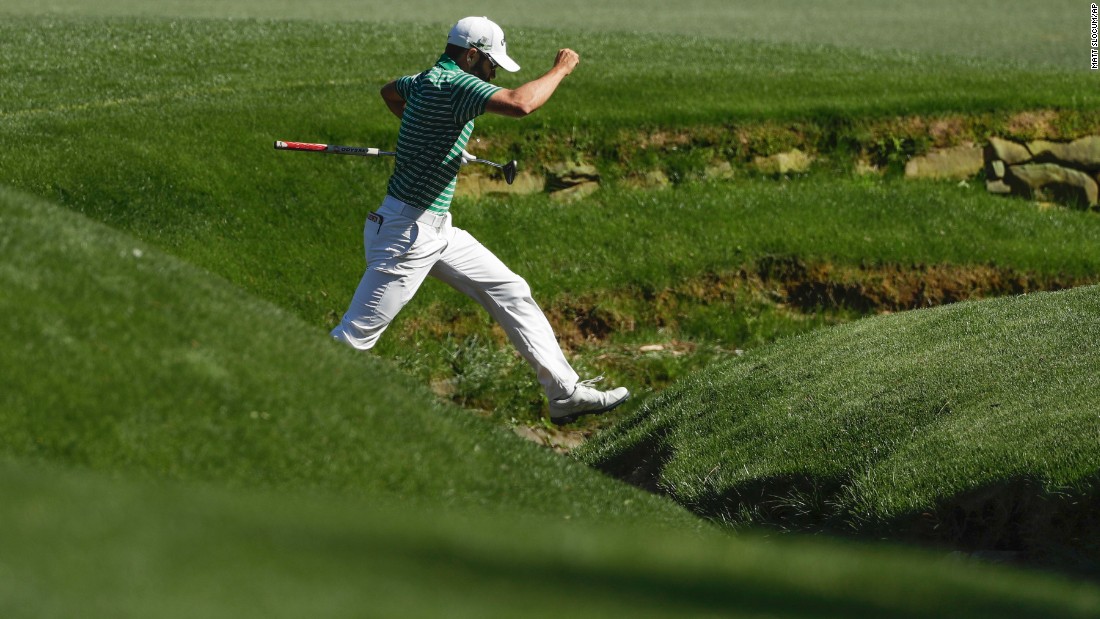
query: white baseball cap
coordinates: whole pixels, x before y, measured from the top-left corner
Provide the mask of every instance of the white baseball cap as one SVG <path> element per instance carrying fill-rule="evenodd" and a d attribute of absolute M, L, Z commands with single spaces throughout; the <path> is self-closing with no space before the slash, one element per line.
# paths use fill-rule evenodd
<path fill-rule="evenodd" d="M 510 72 L 516 72 L 520 70 L 520 66 L 507 55 L 504 34 L 501 27 L 486 17 L 478 17 L 470 16 L 462 19 L 455 24 L 450 31 L 448 38 L 448 44 L 456 45 L 467 49 L 476 48 L 488 55 L 497 65 Z"/>

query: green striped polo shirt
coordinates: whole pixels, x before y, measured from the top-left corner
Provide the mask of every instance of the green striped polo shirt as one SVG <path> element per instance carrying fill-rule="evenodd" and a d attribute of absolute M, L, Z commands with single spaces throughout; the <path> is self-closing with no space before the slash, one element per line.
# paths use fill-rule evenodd
<path fill-rule="evenodd" d="M 490 97 L 500 89 L 464 71 L 445 53 L 433 67 L 417 75 L 402 77 L 396 80 L 396 88 L 406 103 L 398 134 L 396 164 L 388 185 L 388 194 L 412 206 L 440 213 L 447 212 L 453 197 L 462 153 L 473 131 L 475 118 L 483 113 Z"/>

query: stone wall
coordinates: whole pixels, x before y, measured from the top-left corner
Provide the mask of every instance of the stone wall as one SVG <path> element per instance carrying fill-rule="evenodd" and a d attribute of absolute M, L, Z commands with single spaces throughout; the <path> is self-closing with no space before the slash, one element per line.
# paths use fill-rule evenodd
<path fill-rule="evenodd" d="M 1098 184 L 1100 180 L 1100 136 L 1089 136 L 1070 142 L 1053 142 L 1039 140 L 1023 143 L 992 137 L 984 150 L 987 187 L 991 192 L 1017 195 L 1033 199 L 1052 201 L 1074 206 L 1096 208 L 1098 204 Z"/>
<path fill-rule="evenodd" d="M 1100 210 L 1100 136 L 1089 136 L 1070 141 L 1015 141 L 992 136 L 984 145 L 968 142 L 947 148 L 940 148 L 907 160 L 904 177 L 914 179 L 951 179 L 967 182 L 981 177 L 983 170 L 987 189 L 992 193 L 1019 196 L 1044 202 L 1054 202 L 1074 207 Z M 466 195 L 549 193 L 555 200 L 568 201 L 583 199 L 599 189 L 602 179 L 597 167 L 573 162 L 549 165 L 539 174 L 523 171 L 510 186 L 493 171 L 474 170 L 459 176 L 457 194 Z M 721 161 L 706 167 L 702 177 L 716 180 L 733 178 L 744 170 L 771 177 L 809 173 L 816 158 L 797 149 L 766 157 L 758 156 L 749 161 Z M 670 185 L 671 181 L 663 170 L 655 169 L 623 179 L 633 186 L 656 188 Z M 882 175 L 883 171 L 861 159 L 856 164 L 856 173 Z"/>
<path fill-rule="evenodd" d="M 1081 208 L 1097 208 L 1100 183 L 1100 136 L 1088 136 L 1069 142 L 1056 142 L 1041 140 L 1024 142 L 992 137 L 984 147 L 968 144 L 946 149 L 940 149 L 910 160 L 906 166 L 905 174 L 906 178 L 970 179 L 984 170 L 987 189 L 992 193 L 1021 196 L 1030 199 L 1064 204 Z"/>

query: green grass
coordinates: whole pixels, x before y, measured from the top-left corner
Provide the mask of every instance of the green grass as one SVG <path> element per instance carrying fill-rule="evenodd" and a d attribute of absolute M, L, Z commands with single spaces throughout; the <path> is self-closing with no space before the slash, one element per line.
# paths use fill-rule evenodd
<path fill-rule="evenodd" d="M 13 19 L 4 22 L 0 43 L 10 71 L 25 77 L 0 84 L 2 165 L 10 185 L 59 202 L 165 248 L 316 322 L 342 310 L 346 292 L 357 278 L 361 222 L 381 199 L 390 163 L 273 152 L 269 143 L 277 138 L 385 145 L 392 142 L 397 127 L 375 94 L 379 84 L 434 59 L 431 30 L 415 27 L 406 41 L 378 25 L 218 21 Z M 981 85 L 988 71 L 947 64 L 932 74 L 920 63 L 861 53 L 831 54 L 806 48 L 772 56 L 756 46 L 715 51 L 713 42 L 688 40 L 670 56 L 650 39 L 625 35 L 611 39 L 588 34 L 590 45 L 612 56 L 579 73 L 537 117 L 521 122 L 487 118 L 480 135 L 523 149 L 583 149 L 583 141 L 614 141 L 621 127 L 718 123 L 754 115 L 769 118 L 806 115 L 829 108 L 841 116 L 868 113 L 866 101 L 896 115 L 918 100 L 942 110 L 982 107 L 969 99 L 975 93 L 998 100 L 992 107 L 1026 108 L 1034 104 L 1089 106 L 1095 103 L 1088 80 L 1047 73 L 1035 80 L 1004 79 L 1002 91 Z M 672 214 L 691 213 L 695 202 L 722 206 L 722 226 L 749 201 L 783 205 L 788 199 L 767 184 L 746 189 L 718 186 L 676 194 L 627 193 L 599 200 L 604 209 L 592 214 L 587 204 L 559 209 L 539 198 L 521 202 L 513 212 L 524 220 L 523 242 L 537 244 L 540 253 L 519 258 L 521 271 L 545 251 L 576 258 L 577 252 L 547 246 L 563 238 L 559 226 L 613 219 L 635 233 L 620 235 L 621 228 L 599 230 L 579 244 L 595 251 L 637 256 L 640 243 L 681 238 Z M 867 224 L 862 206 L 881 214 L 882 201 L 916 203 L 926 214 L 954 203 L 948 191 L 909 188 L 861 193 L 858 183 L 799 189 L 789 208 L 823 209 L 803 201 L 858 208 L 850 223 Z M 679 276 L 705 262 L 729 268 L 741 239 L 732 247 L 694 259 L 678 247 L 669 262 L 654 254 L 639 277 L 668 271 Z M 472 206 L 456 208 L 459 224 L 475 228 L 502 252 L 514 237 L 479 224 L 477 219 L 492 219 L 501 208 L 497 205 L 480 217 Z M 532 275 L 535 288 L 553 296 L 589 264 L 554 264 L 560 276 L 548 286 Z M 637 105 L 651 80 L 681 85 L 659 100 Z M 781 238 L 807 219 L 775 219 L 765 238 Z M 633 57 L 668 57 L 627 74 L 615 69 Z M 693 228 L 706 225 L 723 244 L 740 231 L 717 229 L 709 222 L 685 222 Z M 714 68 L 708 75 L 676 75 L 681 64 Z M 550 56 L 552 36 L 542 31 L 532 40 Z M 1002 205 L 975 197 L 959 199 L 973 209 Z M 888 83 L 900 88 L 888 98 L 867 95 Z M 862 259 L 866 243 L 860 236 L 847 252 Z M 895 256 L 881 247 L 870 247 L 888 259 L 905 260 L 907 251 Z M 614 214 L 626 208 L 640 210 L 637 221 Z M 618 266 L 602 270 L 617 283 L 623 276 Z M 19 147 L 30 140 L 36 145 L 34 158 Z M 1068 80 L 1065 91 L 1042 79 Z M 810 225 L 806 235 L 832 232 Z M 1078 231 L 1090 224 L 1065 222 Z M 805 246 L 805 258 L 821 251 Z M 944 213 L 952 224 L 962 215 Z M 955 87 L 943 82 L 957 75 Z M 1020 82 L 1035 86 L 1020 92 Z M 529 145 L 528 135 L 543 136 Z M 484 155 L 504 156 L 490 148 Z"/>
<path fill-rule="evenodd" d="M 946 283 L 957 288 L 947 300 L 1096 282 L 1100 268 L 1094 248 L 1100 241 L 1100 219 L 1093 214 L 1058 210 L 1042 211 L 1025 202 L 1006 200 L 949 184 L 867 183 L 814 178 L 778 185 L 770 181 L 686 185 L 662 192 L 606 189 L 584 203 L 560 206 L 543 197 L 458 203 L 458 221 L 532 284 L 536 297 L 565 332 L 576 327 L 598 340 L 593 346 L 574 345 L 576 363 L 589 374 L 601 373 L 646 395 L 739 348 L 748 349 L 781 337 L 880 311 L 910 309 L 890 304 L 891 292 L 911 286 L 913 307 L 936 302 L 936 268 L 955 265 Z M 498 412 L 504 419 L 537 417 L 544 405 L 526 367 L 475 304 L 438 282 L 428 282 L 392 327 L 404 336 L 382 340 L 379 350 L 427 380 L 458 377 L 457 402 Z M 696 353 L 682 359 L 637 353 L 640 345 L 686 341 L 699 344 Z M 814 265 L 825 265 L 821 289 L 854 290 L 851 301 L 838 292 L 834 301 L 809 283 Z M 894 274 L 927 270 L 930 275 L 889 278 Z M 347 289 L 353 289 L 359 273 L 346 273 Z M 470 383 L 477 370 L 491 381 Z M 921 289 L 930 288 L 928 300 L 922 300 Z"/>
<path fill-rule="evenodd" d="M 560 207 L 541 197 L 462 203 L 456 210 L 456 218 L 538 288 L 578 295 L 627 287 L 650 293 L 707 273 L 721 273 L 752 265 L 765 258 L 792 257 L 841 265 L 943 264 L 994 265 L 1037 274 L 1084 277 L 1100 272 L 1100 258 L 1089 249 L 1100 242 L 1100 219 L 1093 214 L 1059 210 L 1042 211 L 1025 202 L 992 197 L 981 190 L 968 190 L 945 184 L 833 180 L 817 177 L 786 183 L 752 181 L 732 183 L 701 183 L 659 192 L 612 188 L 581 204 Z"/>
<path fill-rule="evenodd" d="M 397 76 L 421 71 L 443 51 L 439 26 L 244 20 L 170 20 L 151 18 L 13 18 L 5 20 L 3 49 L 11 70 L 31 78 L 7 83 L 0 93 L 5 112 L 19 112 L 19 121 L 74 111 L 119 113 L 119 102 L 147 109 L 168 103 L 187 108 L 216 107 L 218 115 L 239 115 L 228 101 L 247 100 L 248 122 L 237 130 L 260 129 L 272 114 L 297 117 L 286 128 L 304 132 L 319 125 L 338 135 L 363 138 L 380 129 L 395 131 L 394 123 L 376 95 L 379 85 Z M 1009 72 L 991 71 L 992 63 L 919 53 L 757 42 L 734 45 L 722 39 L 682 38 L 661 41 L 645 35 L 580 32 L 568 35 L 569 44 L 582 54 L 582 64 L 548 106 L 524 122 L 486 117 L 481 130 L 518 140 L 534 127 L 547 131 L 595 140 L 612 131 L 752 121 L 765 119 L 836 118 L 1031 109 L 1042 106 L 1090 111 L 1098 101 L 1088 73 L 1021 67 Z M 564 36 L 561 31 L 533 28 L 522 30 L 524 72 L 499 76 L 500 84 L 513 87 L 547 70 Z M 652 94 L 652 83 L 661 83 L 660 97 Z"/>
<path fill-rule="evenodd" d="M 522 28 L 560 28 L 569 32 L 645 32 L 681 38 L 705 37 L 738 42 L 760 40 L 772 42 L 879 49 L 898 49 L 961 56 L 988 64 L 1051 67 L 1084 71 L 1087 67 L 1087 4 L 1063 0 L 1044 3 L 1042 11 L 1031 10 L 1034 5 L 1020 0 L 1005 1 L 979 0 L 963 4 L 947 0 L 888 5 L 872 0 L 825 0 L 808 4 L 794 0 L 778 0 L 766 3 L 730 2 L 719 0 L 688 0 L 671 5 L 660 0 L 639 0 L 629 3 L 594 3 L 577 0 L 563 0 L 552 5 L 530 1 L 485 0 L 478 5 L 479 14 L 487 14 L 503 26 L 522 60 L 525 38 L 515 35 Z M 120 15 L 304 19 L 332 21 L 435 21 L 440 33 L 464 15 L 464 9 L 434 0 L 410 0 L 397 4 L 364 3 L 360 0 L 335 0 L 323 3 L 288 0 L 236 0 L 230 4 L 213 0 L 178 0 L 168 5 L 129 0 L 89 3 L 78 0 L 6 0 L 0 11 L 24 15 Z M 564 46 L 571 38 L 562 36 Z"/>
<path fill-rule="evenodd" d="M 487 118 L 479 127 L 488 157 L 518 156 L 534 168 L 577 148 L 623 174 L 657 165 L 686 179 L 674 192 L 638 191 L 611 183 L 592 200 L 563 207 L 543 197 L 456 203 L 456 218 L 530 281 L 540 303 L 549 308 L 601 312 L 635 325 L 624 334 L 627 341 L 682 339 L 733 349 L 846 318 L 777 310 L 773 299 L 738 304 L 733 314 L 685 301 L 677 316 L 655 315 L 637 301 L 677 283 L 737 272 L 773 258 L 844 264 L 991 264 L 1048 279 L 1092 277 L 1099 220 L 1081 213 L 1039 213 L 1032 207 L 946 186 L 908 185 L 829 178 L 833 171 L 788 185 L 748 179 L 727 185 L 691 182 L 711 159 L 742 156 L 721 143 L 684 155 L 662 149 L 608 151 L 626 131 L 805 119 L 821 115 L 830 123 L 872 114 L 1028 109 L 1034 105 L 1087 109 L 1097 102 L 1087 77 L 1046 69 L 1025 80 L 992 73 L 968 61 L 936 60 L 934 73 L 924 55 L 760 44 L 731 46 L 716 40 L 657 41 L 644 35 L 577 33 L 577 47 L 590 59 L 543 111 L 524 122 Z M 401 38 L 390 26 L 369 23 L 133 18 L 13 18 L 0 25 L 0 50 L 19 79 L 0 83 L 0 162 L 7 182 L 127 232 L 213 272 L 316 325 L 331 326 L 342 313 L 362 270 L 360 230 L 365 214 L 380 202 L 390 162 L 274 152 L 275 138 L 381 145 L 392 143 L 397 126 L 376 95 L 380 83 L 433 61 L 438 44 L 433 26 L 410 26 Z M 451 343 L 418 328 L 416 351 L 385 340 L 381 351 L 431 381 L 448 380 L 477 336 L 476 358 L 494 357 L 508 379 L 460 377 L 456 402 L 529 418 L 544 406 L 525 369 L 492 342 L 491 329 L 471 302 L 439 286 L 427 286 L 395 327 L 396 334 L 417 324 L 475 323 Z M 660 360 L 652 371 L 621 363 L 607 373 L 645 389 L 657 389 L 710 359 L 704 355 L 691 362 Z M 558 42 L 555 32 L 531 29 L 524 43 L 549 60 Z M 579 351 L 579 365 L 604 372 L 603 351 Z M 646 96 L 653 81 L 672 86 L 658 101 Z"/>
<path fill-rule="evenodd" d="M 0 490 L 0 614 L 6 617 L 257 616 L 342 615 L 367 609 L 375 616 L 507 616 L 580 615 L 680 616 L 693 613 L 826 617 L 873 613 L 915 617 L 948 612 L 958 616 L 1086 616 L 1100 605 L 1097 588 L 1038 576 L 958 564 L 894 548 L 863 548 L 820 543 L 778 544 L 726 538 L 662 498 L 629 488 L 447 406 L 375 357 L 355 353 L 327 340 L 321 331 L 220 279 L 168 256 L 131 237 L 34 198 L 2 189 L 0 196 L 0 351 Z"/>
<path fill-rule="evenodd" d="M 0 546 L 0 614 L 9 619 L 72 616 L 94 618 L 161 617 L 480 617 L 677 617 L 692 616 L 817 618 L 862 616 L 919 617 L 1089 617 L 1100 609 L 1100 590 L 1093 586 L 1002 569 L 985 568 L 896 548 L 861 549 L 825 541 L 779 542 L 618 526 L 570 523 L 530 514 L 491 518 L 480 512 L 417 511 L 353 499 L 251 491 L 231 494 L 220 488 L 135 483 L 129 480 L 6 463 L 0 467 Z"/>
<path fill-rule="evenodd" d="M 1100 286 L 969 303 L 864 320 L 788 339 L 711 368 L 677 384 L 583 448 L 580 460 L 660 489 L 694 511 L 735 524 L 756 523 L 796 529 L 860 532 L 902 539 L 931 539 L 956 545 L 1055 554 L 1072 548 L 1084 568 L 1095 570 L 1100 564 L 1095 530 L 1100 428 L 1094 370 L 1100 358 Z"/>
<path fill-rule="evenodd" d="M 362 272 L 360 225 L 382 197 L 390 163 L 273 152 L 272 139 L 296 139 L 383 146 L 393 142 L 397 126 L 376 95 L 381 83 L 432 63 L 453 15 L 404 24 L 349 19 L 410 19 L 425 2 L 367 10 L 359 3 L 177 2 L 168 7 L 124 0 L 96 3 L 6 1 L 0 8 L 0 50 L 11 78 L 0 83 L 0 454 L 1 519 L 0 616 L 193 614 L 299 616 L 305 600 L 324 600 L 333 615 L 379 603 L 377 614 L 405 615 L 412 592 L 441 594 L 414 607 L 417 614 L 516 615 L 515 607 L 594 616 L 739 612 L 787 616 L 1086 615 L 1097 609 L 1096 590 L 1017 573 L 951 566 L 897 549 L 729 540 L 668 500 L 632 489 L 519 440 L 498 423 L 543 409 L 530 375 L 470 302 L 439 286 L 425 287 L 375 356 L 343 349 L 325 338 Z M 732 348 L 851 319 L 868 308 L 793 303 L 776 271 L 825 265 L 860 285 L 878 269 L 985 268 L 1043 287 L 1095 280 L 1098 217 L 991 198 L 977 188 L 855 180 L 828 158 L 807 178 L 786 182 L 742 177 L 730 184 L 697 181 L 706 164 L 789 148 L 796 138 L 853 155 L 868 147 L 892 162 L 927 145 L 917 140 L 887 148 L 869 128 L 925 117 L 968 115 L 975 130 L 1001 131 L 1015 112 L 1054 109 L 1059 132 L 1095 127 L 1100 99 L 1072 49 L 1071 4 L 1025 19 L 999 5 L 879 7 L 863 0 L 795 7 L 783 1 L 755 8 L 698 0 L 651 20 L 643 4 L 565 10 L 490 3 L 526 71 L 500 80 L 508 87 L 540 74 L 562 44 L 579 49 L 585 62 L 543 111 L 522 123 L 491 117 L 479 123 L 475 153 L 498 159 L 517 157 L 532 171 L 577 152 L 598 164 L 608 182 L 592 200 L 562 206 L 544 197 L 457 202 L 455 217 L 526 277 L 550 312 L 614 328 L 572 352 L 585 375 L 603 370 L 636 387 L 637 420 L 651 420 L 704 377 L 768 357 L 832 359 L 813 345 L 880 322 L 859 323 L 735 357 Z M 1090 505 L 1088 437 L 1039 424 L 978 452 L 942 451 L 919 478 L 886 493 L 866 479 L 855 494 L 818 501 L 834 484 L 778 486 L 779 502 L 757 501 L 744 514 L 764 523 L 837 505 L 824 519 L 876 531 L 929 496 L 927 478 L 952 497 L 1003 473 L 1020 497 L 1058 502 L 1051 488 Z M 1022 387 L 1034 375 L 1052 378 L 1044 398 L 1095 408 L 1069 338 L 1096 335 L 1068 325 L 1036 343 L 1058 359 L 1051 369 L 1000 360 L 1010 378 L 991 382 L 954 363 L 938 375 L 957 391 Z M 899 427 L 855 415 L 869 427 L 821 467 L 855 457 L 862 439 L 900 448 Z M 690 469 L 716 451 L 685 460 L 682 491 L 737 479 L 723 468 Z M 923 413 L 928 401 L 962 419 L 971 410 L 888 372 Z M 1010 349 L 1019 339 L 981 337 L 978 328 L 942 345 L 962 358 L 991 341 Z M 678 187 L 654 192 L 629 189 L 628 179 L 655 167 L 670 173 Z M 805 456 L 837 428 L 823 423 L 783 436 Z M 640 143 L 661 132 L 696 136 L 686 153 Z M 649 448 L 665 428 L 643 437 L 630 420 L 607 438 Z M 464 406 L 496 410 L 495 424 L 438 400 L 426 383 Z M 753 396 L 775 385 L 767 378 L 708 403 Z M 929 327 L 890 346 L 914 348 L 941 333 Z M 726 513 L 703 493 L 686 503 L 709 516 Z M 654 340 L 688 355 L 637 352 Z M 684 376 L 692 380 L 655 400 L 647 396 Z M 894 392 L 869 389 L 868 402 L 891 404 Z M 1030 413 L 999 401 L 995 413 Z M 763 466 L 793 453 L 776 447 Z"/>

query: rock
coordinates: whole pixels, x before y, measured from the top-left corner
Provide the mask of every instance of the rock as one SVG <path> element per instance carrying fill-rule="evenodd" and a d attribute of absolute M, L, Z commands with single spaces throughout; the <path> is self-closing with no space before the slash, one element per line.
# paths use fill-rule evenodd
<path fill-rule="evenodd" d="M 991 137 L 985 152 L 986 161 L 1001 160 L 1010 165 L 1016 165 L 1025 163 L 1031 160 L 1032 156 L 1031 152 L 1025 146 L 1006 140 L 995 137 Z"/>
<path fill-rule="evenodd" d="M 813 158 L 798 149 L 794 149 L 788 152 L 776 154 L 768 157 L 755 157 L 753 163 L 757 170 L 763 174 L 780 175 L 791 173 L 804 173 L 809 171 Z"/>
<path fill-rule="evenodd" d="M 987 192 L 995 194 L 1003 194 L 1007 195 L 1012 193 L 1011 187 L 1002 180 L 998 179 L 994 180 L 987 180 L 986 184 Z"/>
<path fill-rule="evenodd" d="M 1006 172 L 1005 181 L 1011 188 L 1013 194 L 1035 199 L 1042 199 L 1049 196 L 1063 203 L 1068 203 L 1091 207 L 1097 205 L 1098 193 L 1098 182 L 1082 172 L 1047 163 L 1048 164 L 1026 164 L 1015 166 L 1010 166 Z"/>
<path fill-rule="evenodd" d="M 1003 179 L 1005 174 L 1006 167 L 1004 161 L 1000 160 L 996 160 L 989 162 L 987 170 L 991 178 L 998 179 Z"/>
<path fill-rule="evenodd" d="M 1088 136 L 1069 143 L 1053 142 L 1039 140 L 1028 143 L 1028 147 L 1036 162 L 1043 163 L 1055 163 L 1091 172 L 1100 172 L 1100 136 Z"/>
<path fill-rule="evenodd" d="M 569 202 L 581 199 L 590 195 L 599 189 L 600 185 L 595 181 L 588 181 L 566 188 L 557 190 L 550 193 L 551 199 L 564 202 Z"/>
<path fill-rule="evenodd" d="M 643 185 L 647 187 L 663 187 L 668 186 L 671 182 L 666 173 L 661 170 L 657 169 L 646 172 L 643 178 Z"/>
<path fill-rule="evenodd" d="M 959 180 L 969 178 L 981 171 L 984 164 L 983 150 L 979 147 L 972 145 L 949 148 L 931 152 L 927 155 L 911 159 L 905 166 L 905 177 L 911 179 L 952 179 Z"/>
<path fill-rule="evenodd" d="M 866 160 L 861 158 L 855 163 L 855 173 L 860 176 L 875 175 L 881 175 L 882 171 L 875 165 Z"/>
<path fill-rule="evenodd" d="M 600 177 L 597 169 L 592 165 L 572 163 L 561 163 L 548 167 L 547 186 L 552 192 L 591 182 L 599 183 Z"/>
<path fill-rule="evenodd" d="M 735 172 L 730 162 L 728 161 L 720 161 L 719 163 L 706 167 L 704 173 L 705 178 L 709 179 L 728 180 L 735 177 Z"/>

